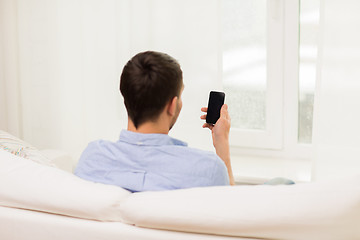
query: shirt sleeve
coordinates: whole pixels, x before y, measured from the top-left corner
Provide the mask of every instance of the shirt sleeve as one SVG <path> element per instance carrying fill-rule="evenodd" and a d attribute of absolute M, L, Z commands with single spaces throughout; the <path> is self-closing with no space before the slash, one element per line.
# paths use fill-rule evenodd
<path fill-rule="evenodd" d="M 213 181 L 213 185 L 216 186 L 230 185 L 230 183 L 227 168 L 223 161 L 218 157 L 217 158 L 215 162 L 214 160 L 213 175 L 212 177 Z"/>

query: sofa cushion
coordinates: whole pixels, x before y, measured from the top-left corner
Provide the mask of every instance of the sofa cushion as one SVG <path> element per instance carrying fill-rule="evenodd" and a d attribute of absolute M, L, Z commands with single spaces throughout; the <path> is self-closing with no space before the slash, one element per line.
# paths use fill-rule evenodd
<path fill-rule="evenodd" d="M 143 227 L 190 232 L 271 239 L 317 239 L 360 239 L 360 175 L 334 182 L 325 182 L 277 186 L 262 185 L 256 186 L 214 187 L 179 190 L 160 192 L 145 192 L 132 194 L 121 206 L 123 220 L 128 223 Z"/>
<path fill-rule="evenodd" d="M 118 187 L 85 181 L 72 174 L 56 168 L 40 164 L 20 157 L 0 149 L 0 205 L 4 206 L 41 211 L 82 218 L 106 221 L 121 221 L 121 217 L 119 211 L 119 207 L 124 199 L 131 193 Z"/>

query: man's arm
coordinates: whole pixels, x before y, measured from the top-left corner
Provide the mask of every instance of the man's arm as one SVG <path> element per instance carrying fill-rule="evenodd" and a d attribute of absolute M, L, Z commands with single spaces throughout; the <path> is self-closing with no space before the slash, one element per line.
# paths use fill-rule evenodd
<path fill-rule="evenodd" d="M 220 117 L 215 125 L 213 125 L 206 123 L 203 126 L 203 128 L 209 128 L 212 132 L 213 145 L 214 145 L 217 155 L 222 159 L 225 164 L 227 168 L 230 182 L 230 185 L 235 185 L 235 183 L 232 171 L 230 156 L 229 137 L 229 133 L 231 124 L 231 120 L 230 116 L 228 112 L 228 107 L 225 103 L 221 108 Z M 208 108 L 204 107 L 200 109 L 206 113 Z M 202 115 L 200 119 L 206 119 L 206 115 Z"/>

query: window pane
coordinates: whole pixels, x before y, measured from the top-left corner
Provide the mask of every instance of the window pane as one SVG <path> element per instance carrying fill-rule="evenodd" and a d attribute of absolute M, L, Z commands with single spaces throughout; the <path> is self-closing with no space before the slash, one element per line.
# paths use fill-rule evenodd
<path fill-rule="evenodd" d="M 266 95 L 266 29 L 266 0 L 221 0 L 222 8 L 222 30 L 223 64 L 223 87 L 226 94 L 226 99 L 232 119 L 232 127 L 244 129 L 265 129 Z"/>
<path fill-rule="evenodd" d="M 319 19 L 320 0 L 300 0 L 300 37 L 299 60 L 299 112 L 298 141 L 304 143 L 311 143 L 312 139 L 313 111 L 314 96 L 316 76 L 316 68 L 317 50 Z"/>

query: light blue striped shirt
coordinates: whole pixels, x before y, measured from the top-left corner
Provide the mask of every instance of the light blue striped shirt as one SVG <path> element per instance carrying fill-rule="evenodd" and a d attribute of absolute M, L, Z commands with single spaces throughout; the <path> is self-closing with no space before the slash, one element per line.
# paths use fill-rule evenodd
<path fill-rule="evenodd" d="M 116 142 L 100 140 L 89 143 L 87 147 L 81 155 L 75 174 L 81 178 L 95 182 L 120 186 L 133 192 L 144 191 L 169 190 L 196 187 L 225 185 L 229 185 L 229 180 L 226 166 L 220 158 L 214 153 L 188 147 L 186 143 L 170 137 L 166 134 L 144 134 L 123 130 L 120 135 L 120 139 Z"/>

